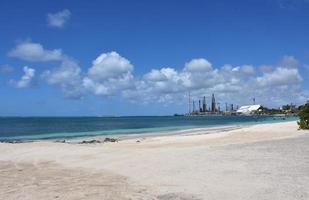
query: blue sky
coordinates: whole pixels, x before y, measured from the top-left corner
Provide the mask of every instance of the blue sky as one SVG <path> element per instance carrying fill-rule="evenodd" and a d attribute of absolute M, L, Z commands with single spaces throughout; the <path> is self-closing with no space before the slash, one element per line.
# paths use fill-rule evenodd
<path fill-rule="evenodd" d="M 218 99 L 222 104 L 226 102 L 241 105 L 250 103 L 253 96 L 260 103 L 270 107 L 277 107 L 284 103 L 304 103 L 308 99 L 309 57 L 309 1 L 299 0 L 197 1 L 24 1 L 2 0 L 0 6 L 0 115 L 35 116 L 57 115 L 62 116 L 93 115 L 160 115 L 187 112 L 187 94 L 190 90 L 195 100 L 205 95 L 209 101 L 211 93 L 215 93 Z"/>

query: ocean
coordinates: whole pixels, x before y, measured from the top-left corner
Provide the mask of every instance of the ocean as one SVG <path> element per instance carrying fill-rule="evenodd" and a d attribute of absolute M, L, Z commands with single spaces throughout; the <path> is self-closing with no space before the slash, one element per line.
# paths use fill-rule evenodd
<path fill-rule="evenodd" d="M 120 135 L 135 134 L 150 133 L 154 134 L 162 132 L 194 128 L 212 127 L 230 125 L 239 125 L 265 123 L 270 123 L 291 120 L 296 120 L 297 118 L 293 117 L 283 118 L 264 116 L 255 117 L 249 116 L 196 116 L 192 117 L 184 116 L 141 116 L 139 117 L 0 117 L 0 141 L 4 142 L 7 141 L 44 140 L 49 139 L 68 139 L 106 135 Z"/>

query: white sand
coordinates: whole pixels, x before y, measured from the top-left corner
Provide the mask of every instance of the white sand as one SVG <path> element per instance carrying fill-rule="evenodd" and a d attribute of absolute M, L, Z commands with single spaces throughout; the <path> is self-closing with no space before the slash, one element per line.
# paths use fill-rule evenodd
<path fill-rule="evenodd" d="M 15 144 L 0 144 L 0 199 L 158 199 L 162 200 L 173 199 L 284 199 L 309 199 L 309 131 L 297 131 L 296 122 L 286 122 L 282 123 L 255 125 L 234 130 L 209 134 L 203 134 L 205 130 L 195 130 L 193 134 L 186 132 L 181 135 L 175 135 L 124 140 L 117 143 L 91 144 L 74 144 L 47 142 L 39 142 Z"/>

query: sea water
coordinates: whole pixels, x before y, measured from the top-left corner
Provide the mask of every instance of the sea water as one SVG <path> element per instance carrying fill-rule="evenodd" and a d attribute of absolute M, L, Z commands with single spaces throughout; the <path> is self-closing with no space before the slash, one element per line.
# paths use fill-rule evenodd
<path fill-rule="evenodd" d="M 195 128 L 203 128 L 230 125 L 239 125 L 265 123 L 270 123 L 290 120 L 297 120 L 297 117 L 290 117 L 284 118 L 280 117 L 262 116 L 257 117 L 249 116 L 141 116 L 139 117 L 0 117 L 0 141 L 25 140 L 63 139 L 70 139 L 74 138 L 107 135 L 120 135 L 150 133 L 154 134 L 162 132 Z"/>

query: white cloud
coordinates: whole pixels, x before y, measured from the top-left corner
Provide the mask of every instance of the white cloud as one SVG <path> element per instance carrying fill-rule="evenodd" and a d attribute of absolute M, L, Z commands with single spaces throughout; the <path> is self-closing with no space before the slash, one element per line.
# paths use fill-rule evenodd
<path fill-rule="evenodd" d="M 187 63 L 186 62 L 185 66 L 184 70 L 186 71 L 193 72 L 204 72 L 208 71 L 212 69 L 212 64 L 207 60 L 203 58 L 199 58 L 197 59 L 193 59 Z"/>
<path fill-rule="evenodd" d="M 81 69 L 77 63 L 68 57 L 64 57 L 59 67 L 44 72 L 41 77 L 46 80 L 48 84 L 55 85 L 59 86 L 67 97 L 74 98 L 80 98 L 87 93 L 104 96 L 116 95 L 120 94 L 126 90 L 134 87 L 134 78 L 131 72 L 133 71 L 133 66 L 130 61 L 121 56 L 115 52 L 110 52 L 108 53 L 104 53 L 99 56 L 93 61 L 93 65 L 89 68 L 87 73 L 83 75 Z"/>
<path fill-rule="evenodd" d="M 188 63 L 195 63 L 196 59 L 186 63 L 183 69 L 177 70 L 171 67 L 158 69 L 153 69 L 149 72 L 145 74 L 141 80 L 137 80 L 135 89 L 125 91 L 125 96 L 136 101 L 154 102 L 155 101 L 163 103 L 174 103 L 178 101 L 185 102 L 185 96 L 189 90 L 194 98 L 199 98 L 205 95 L 209 97 L 214 92 L 217 96 L 219 101 L 227 101 L 242 104 L 251 103 L 252 97 L 256 97 L 259 103 L 274 104 L 285 102 L 299 102 L 308 97 L 307 93 L 303 93 L 304 95 L 300 96 L 302 79 L 297 68 L 291 68 L 299 61 L 284 57 L 284 61 L 291 60 L 289 67 L 278 65 L 267 67 L 272 70 L 265 70 L 262 75 L 256 74 L 255 69 L 252 65 L 233 66 L 228 64 L 214 69 L 209 67 L 195 68 L 188 68 Z M 205 71 L 202 73 L 196 73 L 201 69 Z M 293 96 L 294 100 L 290 98 Z M 271 102 L 269 99 L 271 96 Z"/>
<path fill-rule="evenodd" d="M 52 70 L 48 70 L 43 73 L 43 77 L 45 77 L 48 83 L 52 84 L 67 83 L 75 82 L 75 80 L 80 78 L 80 74 L 81 70 L 77 63 L 72 60 L 64 60 L 59 67 Z"/>
<path fill-rule="evenodd" d="M 163 74 L 161 70 L 153 69 L 151 71 L 143 76 L 144 79 L 150 81 L 163 81 L 167 79 L 167 77 Z"/>
<path fill-rule="evenodd" d="M 255 70 L 253 66 L 251 65 L 244 65 L 242 66 L 241 67 L 241 71 L 246 74 L 251 75 L 255 74 Z"/>
<path fill-rule="evenodd" d="M 83 88 L 81 88 L 81 69 L 77 63 L 74 60 L 66 58 L 61 62 L 60 66 L 51 70 L 48 70 L 44 72 L 41 76 L 48 83 L 52 85 L 56 85 L 60 86 L 60 87 L 66 96 L 72 98 L 79 98 L 82 96 L 83 92 Z"/>
<path fill-rule="evenodd" d="M 96 82 L 91 79 L 87 77 L 86 76 L 83 80 L 83 86 L 88 90 L 92 92 L 93 94 L 98 95 L 107 95 L 111 92 L 109 92 L 109 88 L 103 84 Z"/>
<path fill-rule="evenodd" d="M 31 86 L 33 78 L 34 78 L 35 74 L 35 69 L 27 67 L 26 65 L 25 67 L 23 67 L 24 74 L 21 78 L 21 79 L 17 81 L 13 80 L 12 80 L 9 82 L 17 88 L 26 88 Z"/>
<path fill-rule="evenodd" d="M 130 61 L 125 58 L 121 56 L 116 52 L 109 52 L 107 53 L 103 53 L 95 59 L 92 63 L 93 64 L 88 70 L 87 76 L 83 80 L 83 87 L 88 91 L 96 95 L 115 95 L 122 92 L 122 91 L 133 87 L 134 85 L 134 78 L 132 72 L 134 68 Z"/>
<path fill-rule="evenodd" d="M 291 85 L 300 84 L 302 80 L 302 79 L 297 69 L 290 69 L 278 67 L 273 72 L 265 74 L 263 76 L 255 78 L 259 86 L 266 87 L 264 86 L 269 87 Z"/>
<path fill-rule="evenodd" d="M 274 65 L 263 65 L 256 71 L 257 68 L 251 65 L 245 65 L 235 66 L 228 64 L 215 68 L 206 58 L 199 58 L 193 59 L 184 64 L 183 69 L 177 69 L 170 67 L 165 67 L 151 70 L 145 74 L 141 74 L 140 77 L 134 77 L 133 73 L 134 67 L 128 59 L 115 52 L 109 52 L 100 54 L 97 58 L 92 61 L 92 66 L 86 69 L 84 73 L 78 63 L 62 53 L 61 50 L 47 50 L 37 43 L 25 42 L 20 44 L 8 54 L 11 56 L 30 61 L 59 61 L 60 65 L 53 69 L 44 71 L 41 77 L 49 84 L 59 86 L 67 97 L 74 98 L 79 98 L 87 94 L 102 96 L 113 96 L 118 95 L 123 96 L 131 100 L 145 103 L 156 102 L 165 103 L 186 102 L 185 97 L 189 90 L 194 98 L 198 98 L 205 95 L 209 97 L 211 93 L 215 93 L 219 101 L 225 101 L 243 104 L 250 103 L 252 98 L 255 97 L 259 103 L 269 103 L 278 104 L 284 102 L 296 101 L 296 103 L 308 98 L 308 92 L 304 92 L 301 88 L 302 80 L 298 70 L 299 62 L 292 56 L 284 56 L 278 64 Z M 13 81 L 16 87 L 24 87 L 31 85 L 32 75 L 26 72 L 20 81 Z M 290 98 L 294 96 L 294 100 Z"/>
<path fill-rule="evenodd" d="M 64 58 L 63 57 L 61 49 L 48 50 L 44 49 L 42 45 L 38 43 L 28 42 L 30 41 L 26 41 L 21 43 L 20 43 L 13 49 L 8 53 L 8 56 L 21 59 L 21 60 L 32 61 L 50 61 L 61 60 Z"/>
<path fill-rule="evenodd" d="M 67 9 L 65 9 L 56 13 L 51 13 L 47 14 L 47 22 L 49 26 L 59 28 L 63 27 L 67 22 L 70 18 L 71 16 L 71 12 Z"/>
<path fill-rule="evenodd" d="M 269 65 L 261 65 L 260 67 L 259 65 L 259 70 L 263 73 L 268 73 L 273 71 L 273 69 L 274 71 L 273 66 Z"/>
<path fill-rule="evenodd" d="M 44 71 L 41 76 L 48 84 L 55 85 L 59 86 L 67 97 L 74 98 L 80 98 L 83 93 L 81 73 L 81 69 L 76 61 L 63 54 L 61 49 L 48 50 L 44 48 L 41 44 L 26 41 L 21 43 L 20 43 L 13 49 L 8 53 L 9 56 L 17 58 L 28 61 L 37 62 L 43 62 L 56 61 L 60 62 L 60 66 L 53 68 L 54 69 Z M 22 85 L 24 83 L 20 82 L 22 83 L 18 85 Z"/>
<path fill-rule="evenodd" d="M 130 90 L 125 93 L 126 97 L 133 99 L 135 98 L 140 100 L 142 99 L 147 102 L 156 101 L 163 103 L 164 102 L 177 102 L 177 100 L 183 99 L 184 95 L 190 90 L 194 93 L 198 93 L 202 91 L 201 90 L 209 88 L 214 84 L 218 84 L 225 81 L 218 74 L 218 69 L 212 69 L 211 64 L 205 59 L 193 59 L 186 63 L 184 68 L 179 71 L 173 68 L 169 67 L 158 69 L 154 69 L 144 75 L 142 79 L 137 81 L 135 90 Z"/>
<path fill-rule="evenodd" d="M 159 70 L 155 69 L 152 69 L 151 72 L 148 73 L 144 75 L 144 79 L 148 81 L 158 81 L 156 82 L 165 81 L 171 79 L 178 76 L 178 72 L 175 69 L 167 67 L 168 68 L 163 68 Z"/>
<path fill-rule="evenodd" d="M 88 71 L 88 76 L 96 80 L 100 81 L 109 78 L 117 78 L 129 72 L 133 71 L 133 65 L 125 58 L 120 56 L 118 53 L 114 52 L 111 52 L 107 53 L 103 53 L 99 56 L 92 62 L 92 66 Z"/>
<path fill-rule="evenodd" d="M 110 78 L 104 81 L 97 81 L 92 79 L 86 76 L 83 80 L 83 86 L 86 90 L 87 91 L 92 93 L 93 94 L 103 96 L 109 96 L 116 95 L 120 94 L 126 90 L 133 87 L 134 82 L 133 75 L 129 73 L 126 74 L 125 73 L 122 77 L 114 78 Z"/>
<path fill-rule="evenodd" d="M 157 93 L 157 92 L 165 94 L 170 93 L 174 93 L 183 90 L 184 86 L 185 73 L 178 73 L 175 69 L 167 67 L 168 68 L 163 68 L 159 70 L 153 70 L 150 72 L 144 75 L 143 80 L 142 80 L 144 84 L 147 84 L 148 89 L 151 88 L 151 91 L 152 90 Z"/>

